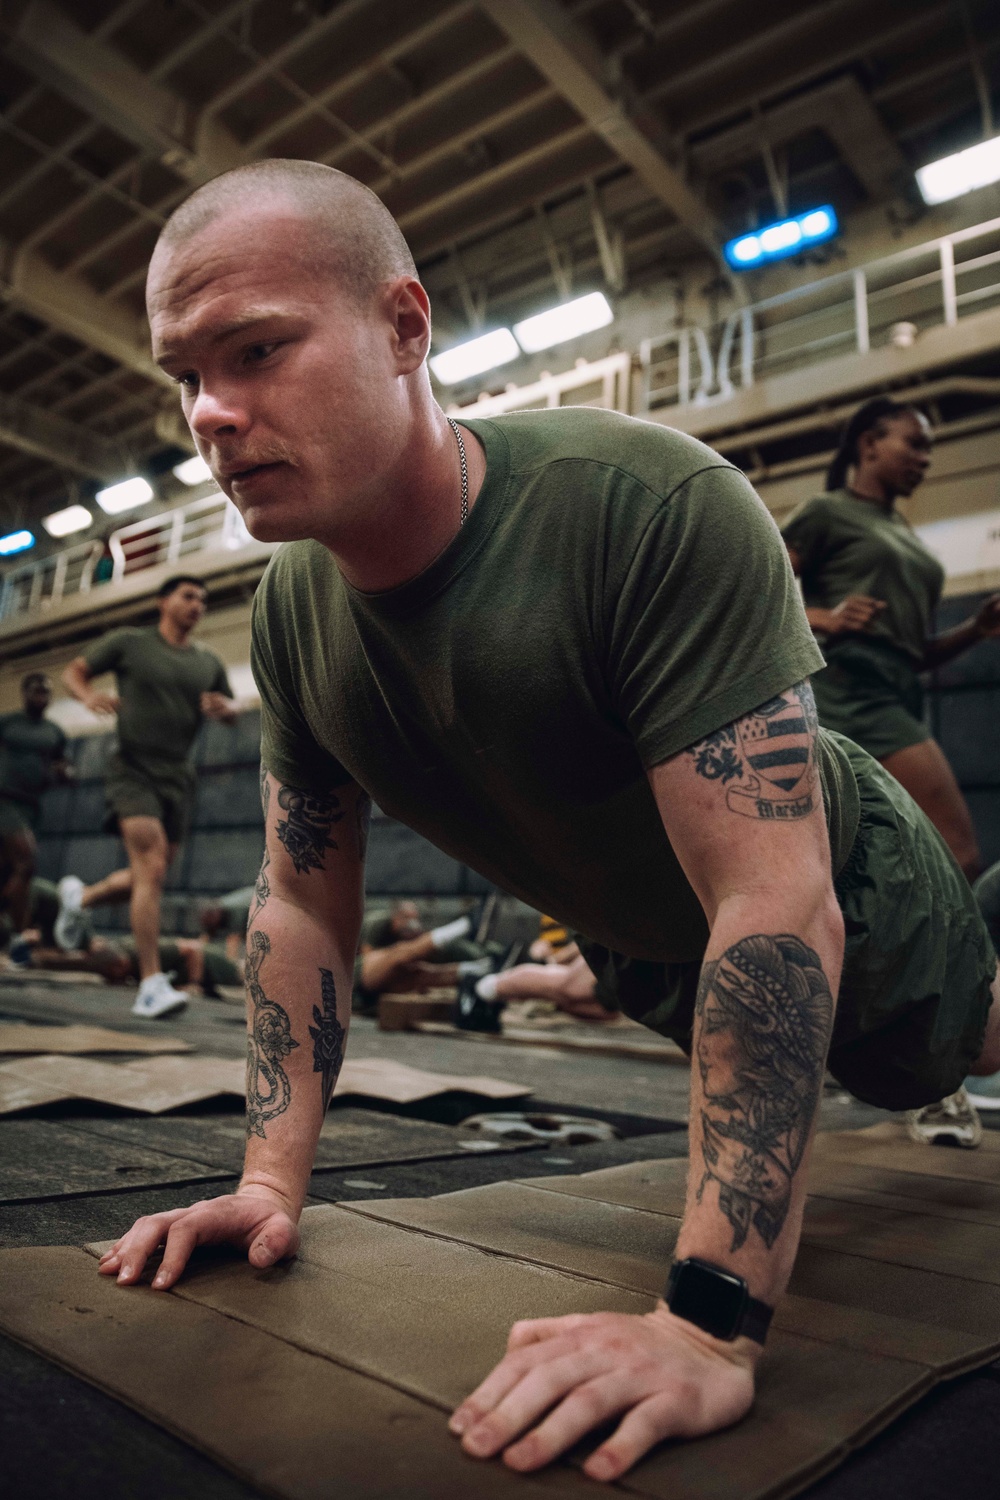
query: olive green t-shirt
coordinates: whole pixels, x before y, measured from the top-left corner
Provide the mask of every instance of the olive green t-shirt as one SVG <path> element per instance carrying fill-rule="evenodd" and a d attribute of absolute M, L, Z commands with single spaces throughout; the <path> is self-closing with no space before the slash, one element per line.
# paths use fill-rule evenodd
<path fill-rule="evenodd" d="M 6 797 L 37 806 L 43 792 L 54 782 L 53 763 L 65 758 L 67 741 L 64 732 L 47 718 L 36 718 L 19 711 L 0 717 L 0 797 Z"/>
<path fill-rule="evenodd" d="M 602 410 L 566 409 L 467 421 L 485 448 L 488 472 L 466 525 L 424 573 L 390 592 L 364 595 L 346 583 L 325 547 L 307 540 L 279 548 L 255 596 L 251 658 L 262 701 L 262 757 L 274 776 L 303 789 L 328 790 L 352 775 L 383 809 L 540 911 L 628 956 L 664 961 L 700 958 L 708 935 L 704 916 L 664 830 L 645 771 L 822 667 L 776 526 L 744 477 L 707 447 L 681 433 Z M 824 736 L 822 757 L 836 868 L 848 854 L 857 825 L 857 786 L 842 753 Z"/>
<path fill-rule="evenodd" d="M 165 640 L 157 627 L 131 628 L 116 630 L 82 653 L 94 677 L 109 670 L 116 674 L 119 694 L 118 737 L 120 754 L 139 766 L 185 761 L 202 720 L 200 697 L 206 690 L 232 695 L 224 665 L 214 653 L 198 644 L 178 648 Z"/>
<path fill-rule="evenodd" d="M 794 548 L 800 559 L 803 594 L 807 607 L 833 608 L 849 595 L 860 594 L 883 600 L 887 607 L 863 634 L 884 640 L 922 663 L 933 613 L 939 601 L 945 576 L 944 569 L 900 513 L 857 498 L 843 489 L 818 496 L 802 504 L 780 528 L 787 546 Z"/>

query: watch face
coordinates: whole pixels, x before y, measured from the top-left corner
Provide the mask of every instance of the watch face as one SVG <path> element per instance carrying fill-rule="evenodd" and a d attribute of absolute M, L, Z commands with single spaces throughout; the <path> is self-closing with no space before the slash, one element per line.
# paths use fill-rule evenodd
<path fill-rule="evenodd" d="M 721 1340 L 731 1340 L 738 1334 L 748 1297 L 747 1286 L 741 1278 L 696 1259 L 688 1259 L 675 1265 L 668 1303 L 672 1312 Z"/>

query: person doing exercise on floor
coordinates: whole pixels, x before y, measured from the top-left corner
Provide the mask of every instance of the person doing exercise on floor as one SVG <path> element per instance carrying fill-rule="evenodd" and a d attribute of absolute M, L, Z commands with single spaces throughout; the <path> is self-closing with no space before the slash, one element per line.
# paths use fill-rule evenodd
<path fill-rule="evenodd" d="M 859 1097 L 895 1110 L 926 1105 L 957 1089 L 967 1073 L 1000 1070 L 1000 1007 L 991 1007 L 997 962 L 967 882 L 933 827 L 897 781 L 851 741 L 818 728 L 808 677 L 822 665 L 777 528 L 743 475 L 707 446 L 663 426 L 588 407 L 449 420 L 435 401 L 426 365 L 431 333 L 428 300 L 399 229 L 377 197 L 351 178 L 311 162 L 256 162 L 196 190 L 165 226 L 146 287 L 155 357 L 176 382 L 198 449 L 258 540 L 282 541 L 255 596 L 251 657 L 261 697 L 265 852 L 248 937 L 248 1140 L 244 1176 L 236 1193 L 139 1219 L 100 1261 L 101 1271 L 131 1285 L 163 1244 L 154 1287 L 174 1285 L 196 1244 L 233 1242 L 261 1269 L 295 1252 L 314 1148 L 346 1048 L 370 798 L 495 884 L 582 934 L 581 951 L 625 1012 L 691 1050 L 690 1192 L 664 1297 L 645 1315 L 596 1314 L 515 1324 L 504 1359 L 450 1419 L 468 1454 L 536 1470 L 597 1428 L 608 1428 L 583 1465 L 590 1478 L 615 1480 L 659 1440 L 710 1433 L 749 1412 L 767 1323 L 788 1282 L 800 1239 L 810 1147 L 826 1066 Z"/>
<path fill-rule="evenodd" d="M 111 633 L 74 660 L 62 675 L 68 690 L 96 714 L 118 715 L 118 747 L 110 765 L 106 789 L 109 831 L 120 831 L 130 864 L 102 882 L 102 900 L 128 900 L 141 978 L 132 1013 L 152 1020 L 184 1006 L 188 997 L 173 987 L 159 964 L 160 905 L 165 877 L 189 826 L 195 790 L 195 773 L 189 757 L 194 738 L 204 718 L 232 722 L 237 712 L 225 669 L 216 654 L 189 639 L 206 611 L 207 590 L 196 577 L 179 576 L 168 579 L 159 590 L 159 624 L 148 628 L 124 628 Z M 59 884 L 64 909 L 55 933 L 64 947 L 74 947 L 72 927 L 85 887 L 77 877 L 68 877 Z M 94 689 L 93 679 L 110 670 L 117 675 L 118 695 Z"/>
<path fill-rule="evenodd" d="M 72 769 L 67 757 L 67 739 L 62 730 L 45 716 L 52 697 L 51 681 L 44 672 L 31 672 L 21 680 L 22 710 L 0 716 L 0 913 L 8 914 L 16 935 L 30 924 L 30 886 L 35 873 L 37 849 L 35 835 L 41 813 L 41 796 L 51 785 L 72 780 Z"/>
<path fill-rule="evenodd" d="M 918 673 L 944 665 L 980 641 L 1000 636 L 1000 594 L 988 599 L 973 617 L 939 636 L 930 630 L 945 578 L 943 569 L 896 506 L 897 498 L 910 496 L 924 479 L 934 441 L 928 420 L 917 407 L 878 397 L 859 408 L 848 423 L 826 478 L 826 493 L 804 503 L 781 527 L 795 572 L 801 577 L 807 617 L 822 644 L 828 665 L 812 679 L 820 725 L 844 733 L 874 756 L 902 783 L 938 829 L 970 881 L 979 873 L 980 856 L 969 810 L 945 756 L 923 722 L 923 696 Z"/>

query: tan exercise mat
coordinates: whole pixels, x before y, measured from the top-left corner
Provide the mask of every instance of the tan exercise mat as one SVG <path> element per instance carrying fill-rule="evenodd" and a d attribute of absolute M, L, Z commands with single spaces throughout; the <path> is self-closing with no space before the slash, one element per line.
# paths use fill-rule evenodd
<path fill-rule="evenodd" d="M 594 1495 L 594 1486 L 566 1464 L 527 1479 L 493 1464 L 470 1467 L 446 1432 L 443 1414 L 493 1366 L 514 1318 L 602 1308 L 636 1312 L 650 1306 L 663 1282 L 679 1221 L 673 1214 L 603 1201 L 651 1187 L 683 1183 L 683 1162 L 645 1163 L 579 1177 L 508 1183 L 428 1199 L 308 1209 L 303 1218 L 303 1247 L 297 1261 L 261 1274 L 238 1258 L 205 1257 L 171 1294 L 119 1289 L 95 1275 L 93 1261 L 72 1248 L 0 1251 L 0 1328 L 116 1395 L 268 1492 L 293 1499 L 329 1494 L 334 1472 L 338 1497 L 424 1497 Z M 699 1442 L 665 1445 L 613 1488 L 655 1500 L 785 1500 L 829 1470 L 942 1378 L 985 1362 L 1000 1352 L 1000 1297 L 982 1227 L 915 1212 L 900 1215 L 901 1229 L 932 1248 L 940 1231 L 961 1228 L 969 1237 L 964 1276 L 912 1269 L 845 1248 L 804 1245 L 792 1295 L 783 1301 L 762 1370 L 757 1405 L 745 1423 Z M 929 1201 L 946 1180 L 926 1178 Z"/>
<path fill-rule="evenodd" d="M 222 1095 L 245 1096 L 245 1065 L 243 1060 L 205 1056 L 153 1057 L 146 1060 L 115 1064 L 80 1057 L 48 1054 L 21 1058 L 0 1065 L 0 1116 L 68 1098 L 87 1099 L 146 1114 L 158 1114 Z M 365 1096 L 403 1105 L 452 1091 L 470 1092 L 494 1099 L 520 1098 L 530 1094 L 532 1089 L 487 1077 L 435 1074 L 383 1059 L 365 1059 L 345 1062 L 335 1091 L 336 1097 Z"/>
<path fill-rule="evenodd" d="M 188 1053 L 194 1050 L 192 1044 L 181 1039 L 168 1036 L 130 1033 L 97 1026 L 80 1024 L 53 1026 L 0 1022 L 0 1054 L 36 1054 L 131 1053 L 155 1054 Z"/>

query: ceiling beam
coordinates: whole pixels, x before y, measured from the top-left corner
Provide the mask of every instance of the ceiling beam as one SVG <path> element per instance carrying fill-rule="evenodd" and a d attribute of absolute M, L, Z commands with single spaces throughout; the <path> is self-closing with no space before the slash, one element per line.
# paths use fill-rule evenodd
<path fill-rule="evenodd" d="M 761 152 L 762 141 L 775 148 L 816 127 L 826 134 L 873 201 L 894 194 L 909 172 L 905 157 L 883 123 L 871 101 L 854 76 L 848 75 L 762 112 L 757 118 L 696 144 L 691 152 L 700 170 L 713 174 L 737 167 Z"/>
<path fill-rule="evenodd" d="M 43 82 L 196 186 L 248 159 L 236 138 L 221 124 L 136 67 L 121 52 L 88 34 L 60 7 L 47 0 L 31 0 L 12 32 L 7 48 L 9 55 Z"/>
<path fill-rule="evenodd" d="M 723 235 L 713 215 L 686 182 L 683 175 L 612 90 L 602 56 L 590 37 L 554 0 L 481 0 L 482 6 L 497 26 L 564 96 L 592 130 L 600 136 L 693 235 L 729 275 L 719 252 Z"/>
<path fill-rule="evenodd" d="M 126 470 L 125 456 L 117 446 L 86 428 L 4 393 L 0 393 L 0 442 L 77 474 L 110 482 L 122 477 Z"/>
<path fill-rule="evenodd" d="M 0 299 L 7 300 L 58 329 L 160 385 L 173 384 L 151 359 L 148 333 L 144 318 L 132 314 L 123 304 L 102 298 L 84 278 L 56 270 L 36 252 L 19 250 L 0 244 Z"/>

